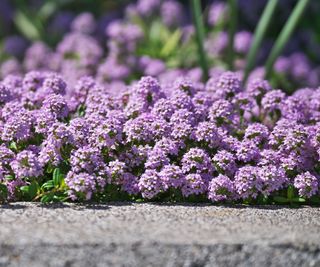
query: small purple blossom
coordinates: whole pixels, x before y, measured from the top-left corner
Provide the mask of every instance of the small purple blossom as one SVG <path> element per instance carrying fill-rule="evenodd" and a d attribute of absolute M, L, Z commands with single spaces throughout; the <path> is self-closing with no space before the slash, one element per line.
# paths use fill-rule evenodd
<path fill-rule="evenodd" d="M 149 199 L 153 198 L 158 194 L 163 191 L 163 186 L 161 178 L 159 174 L 156 170 L 152 170 L 148 169 L 141 175 L 141 177 L 138 184 L 139 189 L 143 197 Z"/>
<path fill-rule="evenodd" d="M 294 185 L 296 189 L 297 187 L 300 196 L 303 197 L 310 197 L 314 195 L 318 192 L 319 188 L 319 178 L 313 175 L 309 172 L 305 172 L 296 176 L 294 180 Z"/>
<path fill-rule="evenodd" d="M 195 173 L 193 173 L 185 176 L 185 180 L 181 190 L 183 195 L 183 196 L 187 197 L 191 195 L 197 195 L 202 194 L 206 192 L 208 187 L 208 182 L 203 175 Z"/>
<path fill-rule="evenodd" d="M 235 175 L 235 179 L 234 181 L 235 185 L 235 189 L 237 193 L 243 199 L 252 198 L 256 198 L 263 187 L 263 183 L 261 178 L 260 177 L 258 172 L 258 168 L 253 166 L 246 166 L 239 168 Z"/>
<path fill-rule="evenodd" d="M 234 185 L 233 183 L 228 176 L 227 176 L 220 174 L 219 176 L 212 179 L 209 184 L 208 191 L 208 197 L 211 201 L 215 202 L 217 201 L 232 200 L 234 196 Z"/>
<path fill-rule="evenodd" d="M 26 178 L 26 177 L 30 178 L 34 177 L 38 177 L 43 174 L 43 170 L 39 161 L 36 154 L 33 151 L 29 150 L 25 150 L 19 153 L 18 153 L 14 160 L 10 163 L 10 165 L 13 171 L 18 178 Z"/>

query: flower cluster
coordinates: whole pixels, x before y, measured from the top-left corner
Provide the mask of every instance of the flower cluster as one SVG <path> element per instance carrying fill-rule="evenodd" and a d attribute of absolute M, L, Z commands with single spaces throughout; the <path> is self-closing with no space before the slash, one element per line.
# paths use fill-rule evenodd
<path fill-rule="evenodd" d="M 0 128 L 0 182 L 8 187 L 10 199 L 19 198 L 19 191 L 22 185 L 28 185 L 34 180 L 41 184 L 46 182 L 53 167 L 58 167 L 64 171 L 66 189 L 71 200 L 94 198 L 111 188 L 148 199 L 160 198 L 164 195 L 207 197 L 210 201 L 247 201 L 256 199 L 260 196 L 268 198 L 282 194 L 289 187 L 295 188 L 297 196 L 308 199 L 318 194 L 319 186 L 320 126 L 319 107 L 313 103 L 320 100 L 319 89 L 302 89 L 292 96 L 287 96 L 278 90 L 273 90 L 267 81 L 253 80 L 243 89 L 238 73 L 226 72 L 212 78 L 205 84 L 198 84 L 183 76 L 179 77 L 169 86 L 148 75 L 119 92 L 117 88 L 107 87 L 86 76 L 74 84 L 69 84 L 57 74 L 49 72 L 29 72 L 23 77 L 15 76 L 1 81 Z M 249 103 L 251 108 L 238 102 Z M 296 97 L 307 93 L 309 97 Z"/>

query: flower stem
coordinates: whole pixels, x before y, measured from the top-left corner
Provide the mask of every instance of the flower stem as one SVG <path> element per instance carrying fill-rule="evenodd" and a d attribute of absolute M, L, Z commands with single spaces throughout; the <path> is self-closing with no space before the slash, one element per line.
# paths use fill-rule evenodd
<path fill-rule="evenodd" d="M 203 77 L 205 81 L 208 79 L 208 64 L 206 54 L 203 46 L 205 34 L 204 29 L 204 25 L 202 17 L 201 6 L 201 1 L 199 0 L 190 0 L 191 7 L 193 19 L 194 27 L 195 25 L 196 34 L 196 38 L 198 49 L 198 55 L 199 63 L 202 69 L 203 73 Z"/>
<path fill-rule="evenodd" d="M 261 46 L 264 37 L 271 20 L 274 12 L 278 3 L 278 0 L 269 0 L 263 12 L 261 17 L 255 30 L 254 35 L 253 41 L 248 54 L 246 62 L 245 72 L 243 80 L 243 84 L 245 84 L 247 80 L 249 75 L 255 64 L 257 54 L 258 50 Z"/>

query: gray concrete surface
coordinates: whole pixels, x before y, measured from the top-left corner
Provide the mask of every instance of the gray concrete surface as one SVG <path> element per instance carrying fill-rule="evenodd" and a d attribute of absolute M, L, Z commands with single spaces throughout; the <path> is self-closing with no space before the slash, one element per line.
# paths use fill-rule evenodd
<path fill-rule="evenodd" d="M 35 203 L 15 203 L 0 206 L 0 266 L 122 266 L 260 266 L 320 266 L 320 208 L 303 207 L 298 209 L 292 209 L 281 207 L 220 207 L 209 205 L 183 205 L 114 203 L 103 205 L 91 205 L 59 204 L 46 206 Z"/>

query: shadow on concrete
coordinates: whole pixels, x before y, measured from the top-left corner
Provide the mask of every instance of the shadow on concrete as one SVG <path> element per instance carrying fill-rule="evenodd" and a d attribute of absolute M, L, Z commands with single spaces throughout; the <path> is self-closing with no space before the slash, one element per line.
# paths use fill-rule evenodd
<path fill-rule="evenodd" d="M 0 209 L 7 209 L 16 210 L 23 209 L 27 208 L 27 205 L 18 203 L 6 203 L 4 204 L 0 204 Z"/>

